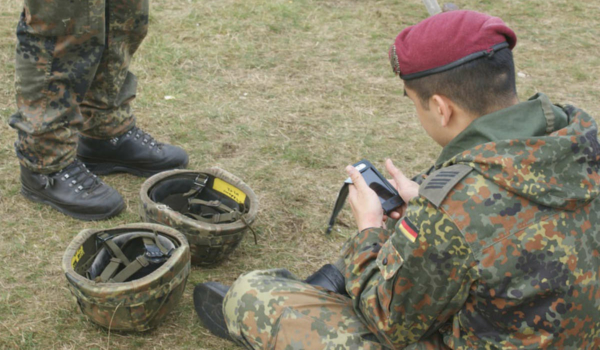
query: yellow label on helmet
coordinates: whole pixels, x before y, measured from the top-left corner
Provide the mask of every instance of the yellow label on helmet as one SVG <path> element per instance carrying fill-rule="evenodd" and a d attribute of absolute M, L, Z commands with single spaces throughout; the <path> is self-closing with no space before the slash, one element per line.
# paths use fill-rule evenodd
<path fill-rule="evenodd" d="M 213 189 L 219 192 L 224 194 L 239 203 L 243 205 L 246 198 L 246 194 L 244 192 L 230 184 L 218 178 L 214 179 Z"/>
<path fill-rule="evenodd" d="M 71 264 L 72 262 L 72 267 L 74 268 L 76 264 L 77 264 L 84 254 L 84 250 L 82 245 L 75 254 L 72 259 Z"/>

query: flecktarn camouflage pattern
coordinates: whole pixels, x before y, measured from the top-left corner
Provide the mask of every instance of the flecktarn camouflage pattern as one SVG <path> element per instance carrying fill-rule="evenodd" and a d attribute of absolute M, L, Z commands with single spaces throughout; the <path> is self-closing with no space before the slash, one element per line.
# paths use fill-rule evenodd
<path fill-rule="evenodd" d="M 231 336 L 241 345 L 250 349 L 600 349 L 600 147 L 595 120 L 577 108 L 552 106 L 545 95 L 540 94 L 526 102 L 479 118 L 454 140 L 449 156 L 419 178 L 420 196 L 409 202 L 406 215 L 399 221 L 388 220 L 386 228 L 370 228 L 356 234 L 344 246 L 343 263 L 337 264 L 344 272 L 349 299 L 301 282 L 285 270 L 255 271 L 241 276 L 233 285 L 226 296 L 223 309 Z M 514 135 L 513 139 L 504 138 L 502 132 Z"/>
<path fill-rule="evenodd" d="M 10 125 L 19 131 L 16 149 L 21 164 L 34 171 L 44 173 L 56 172 L 71 163 L 75 159 L 78 131 L 89 137 L 107 139 L 125 132 L 136 123 L 129 105 L 136 95 L 137 78 L 128 70 L 131 59 L 146 35 L 148 28 L 149 0 L 95 0 L 83 1 L 61 0 L 25 0 L 22 14 L 17 27 L 16 74 L 17 112 L 10 118 Z"/>
<path fill-rule="evenodd" d="M 513 134 L 536 127 L 527 137 L 480 142 L 457 153 L 432 172 L 420 186 L 420 196 L 409 203 L 406 216 L 394 226 L 395 230 L 376 228 L 364 230 L 351 240 L 345 255 L 346 286 L 358 315 L 383 344 L 393 348 L 422 347 L 424 342 L 440 336 L 445 346 L 454 349 L 591 349 L 600 347 L 600 208 L 600 148 L 595 120 L 574 107 L 560 108 L 551 105 L 546 97 L 540 94 L 528 101 L 510 108 L 498 115 L 483 116 L 462 133 L 474 140 L 483 134 L 494 135 L 494 122 L 509 125 Z M 475 135 L 470 132 L 487 124 L 486 132 Z"/>
<path fill-rule="evenodd" d="M 190 258 L 189 247 L 184 236 L 174 229 L 160 225 L 144 223 L 137 223 L 104 230 L 82 230 L 70 244 L 64 254 L 62 264 L 70 290 L 75 297 L 82 312 L 93 322 L 107 329 L 125 331 L 143 331 L 156 327 L 178 303 L 184 291 L 190 271 Z M 175 248 L 166 262 L 146 276 L 126 282 L 116 283 L 103 283 L 96 280 L 90 280 L 86 276 L 97 256 L 104 247 L 102 241 L 109 237 L 113 238 L 132 233 L 133 232 L 157 236 L 168 239 Z"/>
<path fill-rule="evenodd" d="M 315 349 L 380 350 L 384 349 L 357 316 L 352 305 L 352 299 L 303 282 L 284 269 L 254 271 L 241 276 L 231 287 L 225 298 L 223 309 L 228 329 L 235 342 L 249 349 Z"/>
<path fill-rule="evenodd" d="M 232 253 L 257 217 L 259 202 L 257 197 L 250 187 L 237 177 L 219 168 L 214 167 L 199 170 L 175 170 L 163 172 L 153 176 L 144 183 L 140 192 L 141 200 L 140 214 L 144 221 L 166 225 L 175 228 L 185 235 L 190 245 L 192 265 L 211 265 L 217 263 Z"/>

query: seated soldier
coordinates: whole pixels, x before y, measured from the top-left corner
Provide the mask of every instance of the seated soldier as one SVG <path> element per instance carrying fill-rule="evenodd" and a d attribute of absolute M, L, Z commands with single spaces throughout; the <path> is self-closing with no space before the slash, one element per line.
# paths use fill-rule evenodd
<path fill-rule="evenodd" d="M 342 273 L 338 276 L 331 265 L 317 273 L 334 283 L 340 279 L 343 287 L 313 286 L 314 276 L 302 282 L 285 270 L 254 271 L 241 276 L 230 288 L 211 282 L 197 285 L 194 296 L 199 316 L 208 329 L 250 349 L 435 349 L 556 348 L 587 349 L 600 347 L 600 279 L 600 199 L 600 147 L 595 120 L 578 108 L 552 105 L 547 97 L 541 93 L 522 103 L 517 98 L 512 51 L 517 38 L 501 19 L 472 11 L 455 11 L 438 14 L 400 32 L 389 52 L 393 69 L 404 82 L 405 95 L 414 103 L 421 126 L 444 149 L 432 168 L 410 181 L 388 160 L 385 165 L 407 205 L 385 222 L 379 199 L 353 167 L 346 168 L 353 181 L 348 199 L 360 231 L 346 244 L 342 259 L 335 265 Z"/>

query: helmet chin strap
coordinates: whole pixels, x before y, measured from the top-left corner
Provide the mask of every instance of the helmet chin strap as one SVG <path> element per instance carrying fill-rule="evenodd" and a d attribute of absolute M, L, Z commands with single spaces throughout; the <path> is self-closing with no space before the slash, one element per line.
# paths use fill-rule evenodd
<path fill-rule="evenodd" d="M 183 197 L 187 198 L 191 197 L 198 196 L 206 186 L 207 183 L 209 179 L 208 175 L 202 174 L 198 174 L 194 181 L 194 186 L 187 192 L 183 194 Z"/>

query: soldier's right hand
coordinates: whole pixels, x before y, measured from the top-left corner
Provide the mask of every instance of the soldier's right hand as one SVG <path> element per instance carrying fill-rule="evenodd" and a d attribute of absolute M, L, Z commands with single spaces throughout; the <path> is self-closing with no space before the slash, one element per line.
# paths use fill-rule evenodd
<path fill-rule="evenodd" d="M 368 186 L 360 172 L 353 165 L 347 165 L 346 170 L 352 181 L 348 188 L 349 191 L 347 200 L 351 207 L 353 215 L 357 224 L 359 231 L 373 227 L 383 227 L 383 210 L 379 198 L 373 189 Z"/>

